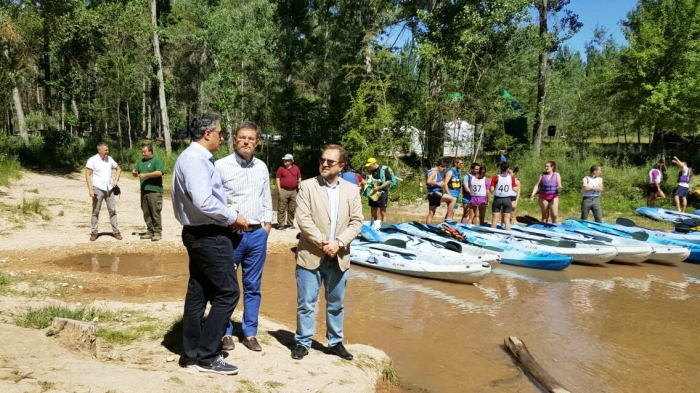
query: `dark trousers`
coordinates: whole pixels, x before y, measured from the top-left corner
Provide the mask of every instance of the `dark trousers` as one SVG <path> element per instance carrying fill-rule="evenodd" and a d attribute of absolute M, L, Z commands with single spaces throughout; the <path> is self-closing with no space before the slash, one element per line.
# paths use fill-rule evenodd
<path fill-rule="evenodd" d="M 581 207 L 581 219 L 586 220 L 588 219 L 589 212 L 593 212 L 595 222 L 602 222 L 602 210 L 599 197 L 583 197 Z"/>
<path fill-rule="evenodd" d="M 190 276 L 185 300 L 183 320 L 183 346 L 186 364 L 210 365 L 219 352 L 219 348 L 224 330 L 238 302 L 240 294 L 233 258 L 233 246 L 228 228 L 210 225 L 199 227 L 184 227 L 182 233 L 183 243 L 188 251 Z M 204 325 L 202 320 L 207 302 L 212 304 Z"/>
<path fill-rule="evenodd" d="M 147 228 L 148 235 L 162 235 L 162 222 L 161 218 L 162 204 L 162 193 L 145 191 L 141 191 L 141 207 Z"/>

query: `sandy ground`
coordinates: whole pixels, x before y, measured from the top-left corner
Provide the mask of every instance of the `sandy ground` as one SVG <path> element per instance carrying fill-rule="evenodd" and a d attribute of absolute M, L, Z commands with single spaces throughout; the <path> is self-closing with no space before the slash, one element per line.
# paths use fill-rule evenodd
<path fill-rule="evenodd" d="M 115 287 L 129 284 L 129 277 L 103 277 L 97 274 L 68 272 L 48 265 L 52 260 L 90 252 L 109 253 L 185 253 L 180 236 L 181 225 L 174 219 L 169 198 L 163 201 L 163 240 L 156 242 L 139 239 L 139 234 L 145 231 L 139 200 L 139 183 L 131 177 L 123 177 L 120 182 L 122 193 L 117 202 L 119 224 L 124 241 L 112 238 L 107 210 L 104 205 L 100 219 L 100 237 L 94 242 L 89 241 L 91 203 L 82 173 L 60 174 L 26 173 L 10 187 L 0 187 L 0 273 L 11 278 L 11 286 L 0 299 L 0 391 L 42 392 L 47 391 L 95 392 L 174 391 L 193 391 L 199 389 L 230 392 L 374 392 L 388 358 L 382 351 L 360 344 L 347 345 L 356 359 L 348 362 L 314 349 L 301 362 L 290 359 L 290 333 L 295 329 L 261 318 L 260 331 L 280 333 L 261 338 L 265 350 L 255 354 L 239 344 L 230 355 L 231 362 L 239 367 L 240 375 L 231 377 L 213 375 L 177 367 L 177 354 L 161 344 L 162 338 L 146 338 L 124 345 L 107 344 L 98 339 L 97 358 L 69 351 L 54 338 L 45 336 L 47 331 L 17 327 L 12 322 L 27 308 L 55 304 L 71 307 L 92 307 L 111 310 L 132 310 L 157 318 L 166 326 L 181 314 L 182 302 L 125 303 L 100 300 L 76 302 L 81 296 L 65 296 L 82 290 L 81 282 L 92 281 Z M 295 232 L 272 230 L 268 251 L 288 250 L 294 242 Z M 16 207 L 27 201 L 38 201 L 46 208 L 39 214 L 22 214 Z M 233 318 L 240 320 L 240 309 Z"/>

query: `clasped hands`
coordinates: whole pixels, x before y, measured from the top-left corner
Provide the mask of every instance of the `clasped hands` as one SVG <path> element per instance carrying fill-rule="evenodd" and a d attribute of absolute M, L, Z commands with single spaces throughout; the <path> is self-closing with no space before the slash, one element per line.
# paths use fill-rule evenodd
<path fill-rule="evenodd" d="M 322 242 L 322 249 L 326 255 L 332 258 L 336 257 L 339 250 L 340 250 L 340 246 L 338 241 L 337 240 L 327 241 L 329 240 L 325 240 L 323 241 Z"/>

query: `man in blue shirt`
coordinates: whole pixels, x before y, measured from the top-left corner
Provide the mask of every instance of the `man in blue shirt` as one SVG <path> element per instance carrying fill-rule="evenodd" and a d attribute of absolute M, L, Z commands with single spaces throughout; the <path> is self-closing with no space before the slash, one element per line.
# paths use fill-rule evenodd
<path fill-rule="evenodd" d="M 247 229 L 248 224 L 245 218 L 236 211 L 228 207 L 219 173 L 215 170 L 213 153 L 218 150 L 222 140 L 220 118 L 218 114 L 198 114 L 192 118 L 190 125 L 191 144 L 177 159 L 173 174 L 172 201 L 175 218 L 183 225 L 182 239 L 189 256 L 189 278 L 183 316 L 183 362 L 185 367 L 196 367 L 199 371 L 230 375 L 238 374 L 238 368 L 225 362 L 219 350 L 225 328 L 238 302 L 240 294 L 233 258 L 232 230 Z M 211 309 L 203 325 L 202 320 L 207 302 L 211 302 Z"/>

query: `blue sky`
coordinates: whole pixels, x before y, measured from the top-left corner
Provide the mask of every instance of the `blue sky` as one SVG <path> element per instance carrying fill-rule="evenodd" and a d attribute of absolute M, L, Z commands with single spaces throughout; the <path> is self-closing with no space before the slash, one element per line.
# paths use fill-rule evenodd
<path fill-rule="evenodd" d="M 591 40 L 593 36 L 593 31 L 597 25 L 605 27 L 608 33 L 613 35 L 615 41 L 619 44 L 627 44 L 623 34 L 619 25 L 619 21 L 625 19 L 628 12 L 637 6 L 637 0 L 572 0 L 567 8 L 579 16 L 579 21 L 583 23 L 583 26 L 579 32 L 566 43 L 570 48 L 580 51 L 583 55 L 585 43 Z"/>

